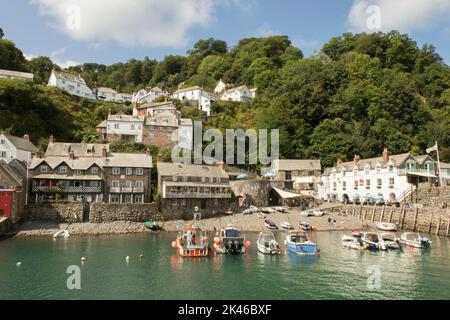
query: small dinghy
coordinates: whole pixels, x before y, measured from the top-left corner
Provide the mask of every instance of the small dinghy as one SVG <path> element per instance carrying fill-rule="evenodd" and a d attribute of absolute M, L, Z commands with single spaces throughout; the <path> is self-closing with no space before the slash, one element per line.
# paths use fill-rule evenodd
<path fill-rule="evenodd" d="M 261 219 L 265 219 L 265 215 L 261 212 L 260 211 L 257 215 L 257 218 Z"/>
<path fill-rule="evenodd" d="M 281 224 L 281 228 L 288 230 L 290 230 L 294 229 L 292 225 L 288 222 L 287 221 L 283 221 Z"/>
<path fill-rule="evenodd" d="M 276 255 L 280 254 L 280 247 L 273 234 L 274 233 L 268 232 L 261 232 L 257 241 L 257 245 L 258 251 L 264 254 L 272 255 Z"/>
<path fill-rule="evenodd" d="M 156 223 L 152 220 L 144 222 L 144 226 L 148 229 L 154 231 L 162 230 L 161 229 L 161 225 L 160 225 Z"/>
<path fill-rule="evenodd" d="M 407 246 L 415 248 L 427 248 L 431 247 L 431 243 L 433 243 L 427 238 L 423 237 L 418 233 L 408 232 L 402 234 L 400 240 L 401 243 Z"/>
<path fill-rule="evenodd" d="M 397 231 L 397 224 L 394 223 L 380 222 L 376 224 L 376 225 L 379 230 L 388 231 Z"/>
<path fill-rule="evenodd" d="M 400 244 L 399 246 L 400 239 L 398 239 L 394 233 L 390 233 L 386 232 L 387 233 L 381 233 L 379 236 L 383 241 L 388 249 L 400 249 Z"/>
<path fill-rule="evenodd" d="M 351 248 L 351 249 L 362 250 L 366 248 L 360 238 L 354 236 L 350 236 L 344 235 L 341 240 L 344 247 Z"/>
<path fill-rule="evenodd" d="M 268 228 L 270 230 L 274 230 L 278 229 L 278 226 L 275 224 L 276 223 L 270 220 L 265 220 L 264 223 L 267 229 Z"/>
<path fill-rule="evenodd" d="M 325 215 L 324 214 L 322 211 L 313 211 L 313 216 L 317 217 L 321 217 Z"/>
<path fill-rule="evenodd" d="M 309 231 L 312 230 L 312 225 L 308 222 L 300 222 L 300 224 L 299 225 L 301 229 L 305 231 Z"/>
<path fill-rule="evenodd" d="M 315 216 L 314 215 L 314 213 L 312 211 L 306 210 L 308 211 L 304 211 L 299 214 L 303 217 Z"/>
<path fill-rule="evenodd" d="M 66 239 L 70 237 L 70 232 L 69 234 L 68 230 L 61 230 L 57 232 L 53 235 L 54 240 L 55 239 L 60 238 L 62 238 Z"/>
<path fill-rule="evenodd" d="M 276 212 L 275 210 L 269 207 L 265 207 L 267 208 L 261 208 L 261 212 L 268 214 L 272 214 Z"/>

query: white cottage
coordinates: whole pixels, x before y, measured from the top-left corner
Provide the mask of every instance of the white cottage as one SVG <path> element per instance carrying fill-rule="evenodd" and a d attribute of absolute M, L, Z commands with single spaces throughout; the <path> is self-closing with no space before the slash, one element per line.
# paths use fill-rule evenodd
<path fill-rule="evenodd" d="M 417 187 L 421 183 L 426 183 L 433 182 L 437 179 L 435 164 L 432 158 L 427 155 L 425 156 L 415 157 L 409 153 L 390 156 L 387 149 L 385 149 L 382 157 L 365 159 L 361 160 L 359 156 L 355 156 L 354 161 L 350 162 L 338 162 L 336 166 L 332 168 L 327 168 L 321 178 L 318 189 L 318 198 L 323 200 L 351 202 L 370 198 L 375 199 L 384 199 L 385 201 L 394 202 L 402 201 L 408 197 Z"/>
<path fill-rule="evenodd" d="M 58 71 L 55 69 L 53 69 L 50 76 L 49 80 L 48 85 L 58 87 L 64 90 L 73 95 L 94 100 L 96 99 L 96 97 L 92 90 L 88 87 L 84 79 L 80 76 L 73 75 L 71 74 Z"/>
<path fill-rule="evenodd" d="M 169 96 L 168 92 L 157 87 L 153 87 L 155 88 L 151 88 L 143 89 L 133 94 L 132 99 L 132 103 L 137 103 L 141 104 L 146 103 L 151 103 L 156 99 Z"/>
<path fill-rule="evenodd" d="M 21 161 L 29 161 L 34 158 L 38 150 L 34 144 L 30 142 L 30 138 L 27 134 L 23 138 L 5 134 L 0 134 L 0 159 L 8 163 L 15 159 Z"/>
<path fill-rule="evenodd" d="M 210 116 L 211 110 L 211 104 L 215 97 L 210 93 L 202 88 L 197 86 L 187 88 L 180 89 L 172 94 L 172 99 L 177 99 L 182 100 L 191 101 L 195 102 L 198 109 L 207 113 L 208 116 Z"/>
<path fill-rule="evenodd" d="M 227 90 L 220 96 L 220 100 L 228 101 L 232 101 L 239 102 L 248 101 L 253 99 L 253 95 L 249 88 L 247 86 L 243 85 L 243 86 L 238 87 Z"/>
<path fill-rule="evenodd" d="M 34 74 L 30 73 L 20 72 L 9 70 L 0 69 L 0 78 L 8 79 L 13 80 L 18 80 L 33 81 L 34 77 Z"/>
<path fill-rule="evenodd" d="M 124 141 L 142 143 L 143 141 L 143 127 L 145 119 L 144 117 L 130 115 L 126 115 L 121 113 L 114 115 L 109 115 L 106 121 L 106 140 L 110 142 L 120 141 Z"/>

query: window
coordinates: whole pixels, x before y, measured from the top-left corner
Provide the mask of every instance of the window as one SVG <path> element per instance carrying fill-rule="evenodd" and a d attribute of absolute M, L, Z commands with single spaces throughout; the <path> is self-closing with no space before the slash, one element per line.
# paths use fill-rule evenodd
<path fill-rule="evenodd" d="M 118 124 L 114 124 L 114 128 L 116 129 L 120 129 L 120 125 Z"/>
<path fill-rule="evenodd" d="M 358 180 L 354 180 L 354 190 L 357 190 L 359 185 L 359 181 Z"/>
<path fill-rule="evenodd" d="M 377 189 L 382 189 L 382 179 L 377 179 Z"/>
<path fill-rule="evenodd" d="M 40 170 L 41 173 L 47 173 L 48 171 L 48 166 L 46 165 L 41 165 Z"/>
<path fill-rule="evenodd" d="M 370 174 L 370 167 L 366 166 L 368 167 L 365 167 L 365 174 Z"/>
<path fill-rule="evenodd" d="M 143 188 L 144 186 L 144 182 L 142 181 L 136 181 L 135 183 L 135 187 L 138 188 Z"/>
<path fill-rule="evenodd" d="M 1 151 L 0 153 L 0 157 L 6 158 L 5 157 L 7 156 L 6 151 Z"/>
<path fill-rule="evenodd" d="M 136 175 L 144 175 L 144 169 L 142 168 L 136 168 Z"/>
<path fill-rule="evenodd" d="M 292 172 L 290 171 L 286 171 L 285 174 L 285 179 L 288 180 L 292 180 Z"/>
<path fill-rule="evenodd" d="M 346 181 L 343 181 L 342 184 L 342 189 L 345 190 L 346 190 Z"/>
<path fill-rule="evenodd" d="M 75 170 L 74 173 L 74 175 L 79 176 L 83 175 L 82 174 L 82 171 L 80 170 Z"/>
<path fill-rule="evenodd" d="M 178 177 L 177 176 L 173 176 L 172 178 L 173 182 L 177 182 L 178 181 Z"/>
<path fill-rule="evenodd" d="M 120 175 L 120 168 L 115 167 L 115 168 L 112 169 L 112 174 L 115 175 Z"/>
<path fill-rule="evenodd" d="M 135 130 L 135 125 L 131 125 L 131 130 Z"/>
<path fill-rule="evenodd" d="M 371 185 L 370 179 L 366 179 L 366 189 L 370 189 L 370 185 Z"/>
<path fill-rule="evenodd" d="M 67 166 L 61 166 L 59 171 L 60 171 L 61 174 L 66 174 L 67 172 Z"/>
<path fill-rule="evenodd" d="M 98 181 L 91 181 L 90 184 L 91 187 L 100 187 L 100 182 Z"/>
<path fill-rule="evenodd" d="M 186 199 L 181 199 L 181 206 L 183 206 L 183 207 L 187 205 L 187 203 Z"/>
<path fill-rule="evenodd" d="M 91 169 L 91 173 L 94 174 L 98 174 L 98 167 L 92 167 Z"/>
<path fill-rule="evenodd" d="M 337 186 L 336 182 L 333 182 L 333 191 L 336 191 Z"/>
<path fill-rule="evenodd" d="M 128 203 L 132 203 L 131 202 L 132 195 L 128 195 L 130 194 L 126 195 L 125 194 L 123 203 L 130 204 Z"/>
<path fill-rule="evenodd" d="M 133 173 L 133 169 L 131 168 L 126 168 L 126 175 L 132 175 Z"/>
<path fill-rule="evenodd" d="M 390 178 L 389 181 L 389 187 L 392 188 L 393 188 L 395 183 L 395 179 L 394 178 Z"/>
<path fill-rule="evenodd" d="M 128 180 L 127 182 L 126 180 L 126 188 L 132 188 L 132 181 Z"/>
<path fill-rule="evenodd" d="M 143 200 L 143 196 L 141 195 L 135 195 L 134 198 L 134 202 L 137 203 L 141 203 L 145 202 Z"/>
<path fill-rule="evenodd" d="M 393 172 L 394 170 L 394 166 L 391 164 L 389 164 L 389 172 Z"/>
<path fill-rule="evenodd" d="M 120 203 L 120 196 L 118 195 L 111 195 L 111 203 Z"/>
<path fill-rule="evenodd" d="M 6 143 L 5 139 L 0 139 L 0 144 L 4 144 L 2 145 L 6 144 Z"/>
<path fill-rule="evenodd" d="M 113 182 L 112 180 L 112 187 L 115 188 L 119 188 L 120 186 L 120 182 L 118 180 L 114 180 Z"/>

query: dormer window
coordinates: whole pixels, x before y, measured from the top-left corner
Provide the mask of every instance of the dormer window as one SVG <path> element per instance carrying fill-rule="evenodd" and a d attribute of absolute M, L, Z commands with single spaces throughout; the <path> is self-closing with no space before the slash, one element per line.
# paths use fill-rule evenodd
<path fill-rule="evenodd" d="M 47 173 L 48 171 L 48 166 L 46 165 L 41 165 L 40 168 L 40 172 L 43 173 Z"/>

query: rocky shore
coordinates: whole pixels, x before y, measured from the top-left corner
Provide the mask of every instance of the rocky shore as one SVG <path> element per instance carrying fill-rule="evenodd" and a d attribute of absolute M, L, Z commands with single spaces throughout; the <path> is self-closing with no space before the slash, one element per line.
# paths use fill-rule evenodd
<path fill-rule="evenodd" d="M 60 230 L 67 229 L 71 235 L 80 236 L 93 236 L 106 235 L 131 234 L 149 232 L 142 223 L 130 222 L 123 221 L 106 223 L 75 223 L 71 224 L 63 223 L 56 223 L 28 221 L 21 224 L 15 234 L 16 237 L 49 237 Z M 322 217 L 304 217 L 300 216 L 300 210 L 296 209 L 291 209 L 286 213 L 281 213 L 277 212 L 266 216 L 273 221 L 279 226 L 283 221 L 287 221 L 297 228 L 300 221 L 305 221 L 311 223 L 314 227 L 316 231 L 324 231 L 339 230 L 337 231 L 351 230 L 363 227 L 362 222 L 355 217 L 344 217 L 332 213 L 328 213 Z M 232 216 L 224 216 L 202 220 L 201 224 L 205 230 L 210 231 L 219 230 L 231 223 L 245 232 L 259 232 L 266 230 L 263 219 L 258 218 L 256 214 L 248 215 L 237 214 Z M 164 232 L 175 232 L 180 228 L 184 228 L 192 224 L 194 221 L 171 221 L 161 222 Z M 336 225 L 331 225 L 327 222 L 329 218 L 336 221 Z"/>

